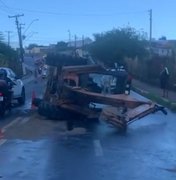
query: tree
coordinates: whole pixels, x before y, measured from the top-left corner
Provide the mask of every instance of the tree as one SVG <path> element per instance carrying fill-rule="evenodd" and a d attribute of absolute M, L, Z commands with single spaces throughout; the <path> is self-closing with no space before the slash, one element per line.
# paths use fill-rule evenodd
<path fill-rule="evenodd" d="M 158 39 L 161 40 L 167 40 L 167 37 L 166 36 L 162 36 Z"/>
<path fill-rule="evenodd" d="M 0 66 L 6 67 L 10 67 L 11 68 L 18 74 L 22 73 L 21 72 L 21 70 L 20 61 L 19 63 L 17 52 L 10 47 L 8 45 L 3 42 L 3 37 L 1 33 L 0 34 Z"/>
<path fill-rule="evenodd" d="M 3 35 L 0 31 L 0 41 L 1 43 L 4 39 Z"/>
<path fill-rule="evenodd" d="M 29 44 L 27 49 L 31 50 L 32 49 L 35 47 L 39 47 L 38 46 L 37 44 Z"/>
<path fill-rule="evenodd" d="M 89 50 L 93 57 L 104 63 L 108 65 L 111 65 L 118 61 L 119 64 L 123 63 L 124 58 L 126 57 L 135 58 L 136 56 L 140 57 L 145 56 L 147 52 L 146 48 L 147 42 L 144 37 L 143 35 L 142 35 L 134 29 L 129 27 L 125 28 L 113 29 L 113 30 L 104 33 L 94 34 L 95 42 L 90 45 Z"/>
<path fill-rule="evenodd" d="M 61 41 L 57 43 L 56 46 L 56 50 L 60 51 L 64 51 L 64 50 L 68 49 L 68 44 L 66 42 L 62 41 Z"/>

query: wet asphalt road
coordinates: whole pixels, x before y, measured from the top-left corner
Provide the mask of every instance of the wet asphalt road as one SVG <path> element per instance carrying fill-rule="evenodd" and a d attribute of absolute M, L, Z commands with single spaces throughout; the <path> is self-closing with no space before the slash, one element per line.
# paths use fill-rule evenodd
<path fill-rule="evenodd" d="M 27 103 L 26 106 L 17 108 L 15 111 L 20 113 L 16 115 L 12 113 L 11 118 L 19 120 L 7 129 L 4 134 L 4 141 L 0 140 L 0 179 L 7 180 L 65 180 L 141 180 L 176 180 L 176 133 L 175 129 L 176 125 L 176 121 L 175 114 L 169 111 L 167 117 L 159 112 L 148 116 L 130 125 L 126 134 L 121 134 L 115 129 L 100 121 L 93 122 L 87 121 L 76 123 L 72 131 L 67 131 L 66 126 L 64 121 L 61 122 L 48 120 L 34 113 L 23 112 L 31 106 Z M 43 82 L 37 83 L 32 82 L 28 84 L 27 92 L 28 96 L 28 102 L 30 102 L 31 93 L 34 88 L 38 96 L 42 93 L 44 84 Z M 8 121 L 9 117 L 3 121 Z"/>
<path fill-rule="evenodd" d="M 86 125 L 81 128 L 86 130 L 85 131 L 78 129 L 73 133 L 67 132 L 59 133 L 60 130 L 58 124 L 56 130 L 54 127 L 57 123 L 46 120 L 40 120 L 46 123 L 47 127 L 50 123 L 54 123 L 53 128 L 45 130 L 48 132 L 46 134 L 42 134 L 42 132 L 36 133 L 41 130 L 33 127 L 36 127 L 30 121 L 26 124 L 19 123 L 12 128 L 8 130 L 13 132 L 10 137 L 10 132 L 7 132 L 6 136 L 7 140 L 0 148 L 0 173 L 2 179 L 15 180 L 25 179 L 44 180 L 55 180 L 59 179 L 66 180 L 74 179 L 75 180 L 90 179 L 95 180 L 110 179 L 114 180 L 121 179 L 127 180 L 125 179 L 163 180 L 167 179 L 171 180 L 176 178 L 176 153 L 175 141 L 176 137 L 175 128 L 176 124 L 174 114 L 170 113 L 167 118 L 157 113 L 135 123 L 130 125 L 126 134 L 119 134 L 116 129 L 111 128 L 102 122 L 86 123 Z M 38 123 L 41 121 L 33 120 L 36 118 L 32 118 L 33 123 Z M 41 123 L 37 128 L 43 128 L 44 124 Z M 28 135 L 30 131 L 34 135 Z"/>

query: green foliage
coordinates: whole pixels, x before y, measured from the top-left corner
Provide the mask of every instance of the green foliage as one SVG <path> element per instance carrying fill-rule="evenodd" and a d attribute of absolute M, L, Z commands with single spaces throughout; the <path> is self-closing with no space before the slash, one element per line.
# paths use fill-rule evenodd
<path fill-rule="evenodd" d="M 3 35 L 4 34 L 0 33 L 0 41 L 1 43 L 4 39 Z"/>
<path fill-rule="evenodd" d="M 133 90 L 139 94 L 151 100 L 152 100 L 152 101 L 164 106 L 165 107 L 169 108 L 170 109 L 174 112 L 176 112 L 176 103 L 171 100 L 166 99 L 162 97 L 157 94 L 153 94 L 146 91 L 142 91 L 139 89 L 135 87 L 132 87 Z"/>
<path fill-rule="evenodd" d="M 1 33 L 0 36 L 0 66 L 3 67 L 7 67 L 11 68 L 18 74 L 22 73 L 21 72 L 21 68 L 19 60 L 18 62 L 18 57 L 17 52 L 3 42 L 3 38 L 1 38 Z"/>
<path fill-rule="evenodd" d="M 62 41 L 61 41 L 57 43 L 56 46 L 56 50 L 59 51 L 63 51 L 68 49 L 67 44 L 66 42 Z"/>
<path fill-rule="evenodd" d="M 142 35 L 134 29 L 129 27 L 125 28 L 114 29 L 110 31 L 104 32 L 106 33 L 96 34 L 94 35 L 95 39 L 94 43 L 90 45 L 89 50 L 93 57 L 105 63 L 106 64 L 111 65 L 115 62 L 123 63 L 124 58 L 126 57 L 135 58 L 136 56 L 141 57 L 143 57 L 147 55 L 146 47 L 147 43 L 143 35 Z"/>
<path fill-rule="evenodd" d="M 167 37 L 165 36 L 163 36 L 158 39 L 160 40 L 167 40 Z"/>
<path fill-rule="evenodd" d="M 160 73 L 162 69 L 162 65 L 167 66 L 169 71 L 170 76 L 169 81 L 169 88 L 173 90 L 175 90 L 176 78 L 176 64 L 175 57 L 171 57 L 165 56 L 163 57 L 158 55 L 154 55 L 149 58 L 145 58 L 139 59 L 140 58 L 132 59 L 131 58 L 125 59 L 126 66 L 127 65 L 128 66 L 128 70 L 135 78 L 148 83 L 159 87 L 160 85 Z"/>
<path fill-rule="evenodd" d="M 38 46 L 37 44 L 29 44 L 27 49 L 31 50 L 35 47 L 39 47 Z"/>

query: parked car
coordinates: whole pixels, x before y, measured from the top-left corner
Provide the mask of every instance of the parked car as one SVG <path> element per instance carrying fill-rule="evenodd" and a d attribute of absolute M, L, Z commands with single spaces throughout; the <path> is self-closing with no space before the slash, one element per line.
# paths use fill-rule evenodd
<path fill-rule="evenodd" d="M 22 105 L 23 104 L 25 103 L 25 89 L 23 81 L 13 72 L 14 71 L 9 68 L 1 67 L 0 68 L 0 69 L 4 69 L 7 73 L 7 77 L 11 79 L 15 84 L 12 89 L 13 91 L 13 99 L 18 100 L 18 103 Z"/>

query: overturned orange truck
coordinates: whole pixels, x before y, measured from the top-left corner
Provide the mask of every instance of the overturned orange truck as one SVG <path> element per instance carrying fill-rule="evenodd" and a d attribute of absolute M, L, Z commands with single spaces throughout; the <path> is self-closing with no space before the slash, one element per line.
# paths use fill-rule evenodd
<path fill-rule="evenodd" d="M 48 55 L 46 62 L 49 66 L 49 75 L 46 90 L 42 101 L 39 105 L 39 113 L 50 118 L 58 119 L 62 119 L 67 118 L 68 114 L 76 115 L 82 118 L 93 119 L 102 117 L 103 120 L 122 130 L 126 130 L 128 124 L 132 122 L 157 111 L 161 111 L 165 114 L 167 114 L 166 110 L 161 106 L 151 101 L 146 101 L 140 100 L 135 98 L 130 95 L 122 94 L 103 94 L 99 81 L 101 81 L 101 77 L 104 75 L 109 75 L 113 77 L 114 73 L 106 70 L 99 65 L 94 64 L 90 64 L 87 59 L 71 57 L 62 55 Z M 97 103 L 98 105 L 102 104 L 104 108 L 97 108 Z M 115 79 L 118 81 L 117 75 Z"/>

